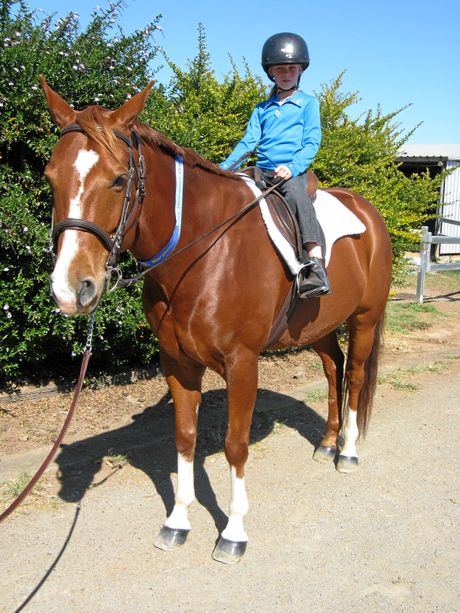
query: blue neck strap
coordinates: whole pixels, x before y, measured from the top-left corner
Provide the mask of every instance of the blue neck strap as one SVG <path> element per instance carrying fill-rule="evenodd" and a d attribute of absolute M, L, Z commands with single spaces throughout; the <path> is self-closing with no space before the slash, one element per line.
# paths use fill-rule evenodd
<path fill-rule="evenodd" d="M 161 263 L 173 252 L 177 245 L 180 237 L 181 231 L 182 213 L 184 176 L 183 159 L 177 154 L 175 163 L 176 179 L 175 208 L 175 226 L 171 236 L 167 244 L 154 256 L 148 260 L 144 261 L 139 261 L 140 265 L 146 268 L 152 268 L 157 266 Z"/>

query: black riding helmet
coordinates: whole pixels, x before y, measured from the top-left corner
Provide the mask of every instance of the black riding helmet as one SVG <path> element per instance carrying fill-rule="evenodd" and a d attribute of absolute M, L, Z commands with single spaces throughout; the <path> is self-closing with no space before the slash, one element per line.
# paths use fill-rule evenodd
<path fill-rule="evenodd" d="M 268 73 L 271 66 L 283 64 L 300 64 L 302 67 L 302 72 L 306 70 L 310 62 L 308 48 L 306 43 L 303 38 L 296 34 L 287 32 L 283 32 L 271 36 L 263 45 L 261 61 L 263 68 L 270 80 L 274 81 L 273 77 Z"/>

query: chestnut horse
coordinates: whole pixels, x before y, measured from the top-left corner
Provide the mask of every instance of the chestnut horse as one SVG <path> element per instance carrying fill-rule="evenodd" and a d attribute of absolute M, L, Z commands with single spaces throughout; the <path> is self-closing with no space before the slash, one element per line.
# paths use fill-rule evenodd
<path fill-rule="evenodd" d="M 243 521 L 249 507 L 244 478 L 258 380 L 258 358 L 263 349 L 311 345 L 321 358 L 329 387 L 329 411 L 325 434 L 314 458 L 336 460 L 337 470 L 348 473 L 358 465 L 357 438 L 366 428 L 375 387 L 379 346 L 391 274 L 391 244 L 384 222 L 374 207 L 361 196 L 343 189 L 329 190 L 366 225 L 364 234 L 340 238 L 334 245 L 328 271 L 332 294 L 299 302 L 286 327 L 274 344 L 268 345 L 272 327 L 292 285 L 292 277 L 273 248 L 257 206 L 239 212 L 255 197 L 242 179 L 215 166 L 191 150 L 181 148 L 136 119 L 143 108 L 152 83 L 113 112 L 94 105 L 77 112 L 41 79 L 52 117 L 62 132 L 45 172 L 53 188 L 56 261 L 51 278 L 53 296 L 63 314 L 88 314 L 97 307 L 118 251 L 129 250 L 140 262 L 150 262 L 143 289 L 143 305 L 148 322 L 159 340 L 161 365 L 174 402 L 178 470 L 174 509 L 161 529 L 155 545 L 168 551 L 184 543 L 189 530 L 188 507 L 194 499 L 193 465 L 202 379 L 206 367 L 218 372 L 226 382 L 228 418 L 224 447 L 231 474 L 230 516 L 213 553 L 215 559 L 229 563 L 239 561 L 248 540 Z M 346 369 L 335 331 L 345 321 L 349 329 Z M 336 450 L 339 427 L 344 443 Z"/>

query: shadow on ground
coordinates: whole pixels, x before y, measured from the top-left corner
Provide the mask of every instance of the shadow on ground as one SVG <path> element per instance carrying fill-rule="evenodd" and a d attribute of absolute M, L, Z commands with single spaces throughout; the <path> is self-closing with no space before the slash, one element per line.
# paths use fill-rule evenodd
<path fill-rule="evenodd" d="M 175 498 L 170 474 L 176 472 L 177 463 L 174 439 L 174 421 L 173 406 L 169 396 L 165 395 L 157 404 L 148 407 L 141 413 L 133 415 L 131 424 L 63 446 L 56 460 L 59 467 L 60 497 L 67 502 L 79 502 L 89 488 L 94 486 L 93 481 L 105 458 L 112 458 L 114 463 L 128 460 L 131 465 L 143 471 L 152 481 L 165 506 L 167 516 L 172 510 Z M 209 511 L 219 532 L 225 527 L 227 518 L 218 505 L 204 465 L 206 457 L 222 451 L 226 427 L 226 412 L 225 389 L 205 392 L 199 415 L 198 438 L 195 462 L 195 486 L 197 500 Z M 269 435 L 277 424 L 281 423 L 298 431 L 310 444 L 310 450 L 306 444 L 306 456 L 320 443 L 325 427 L 325 420 L 304 403 L 285 395 L 266 390 L 259 390 L 251 433 L 251 444 L 261 441 Z"/>

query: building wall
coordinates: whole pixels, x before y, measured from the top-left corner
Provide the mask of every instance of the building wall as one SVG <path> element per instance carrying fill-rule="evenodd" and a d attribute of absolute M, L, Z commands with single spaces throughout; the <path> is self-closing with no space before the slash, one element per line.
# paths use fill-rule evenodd
<path fill-rule="evenodd" d="M 460 223 L 460 161 L 456 160 L 448 160 L 445 167 L 449 170 L 455 168 L 445 179 L 442 186 L 441 199 L 442 206 L 441 213 L 442 217 L 454 220 Z M 443 222 L 440 225 L 439 233 L 445 235 L 452 237 L 459 237 L 460 242 L 460 225 L 455 225 Z M 439 255 L 460 254 L 460 244 L 439 244 Z"/>

